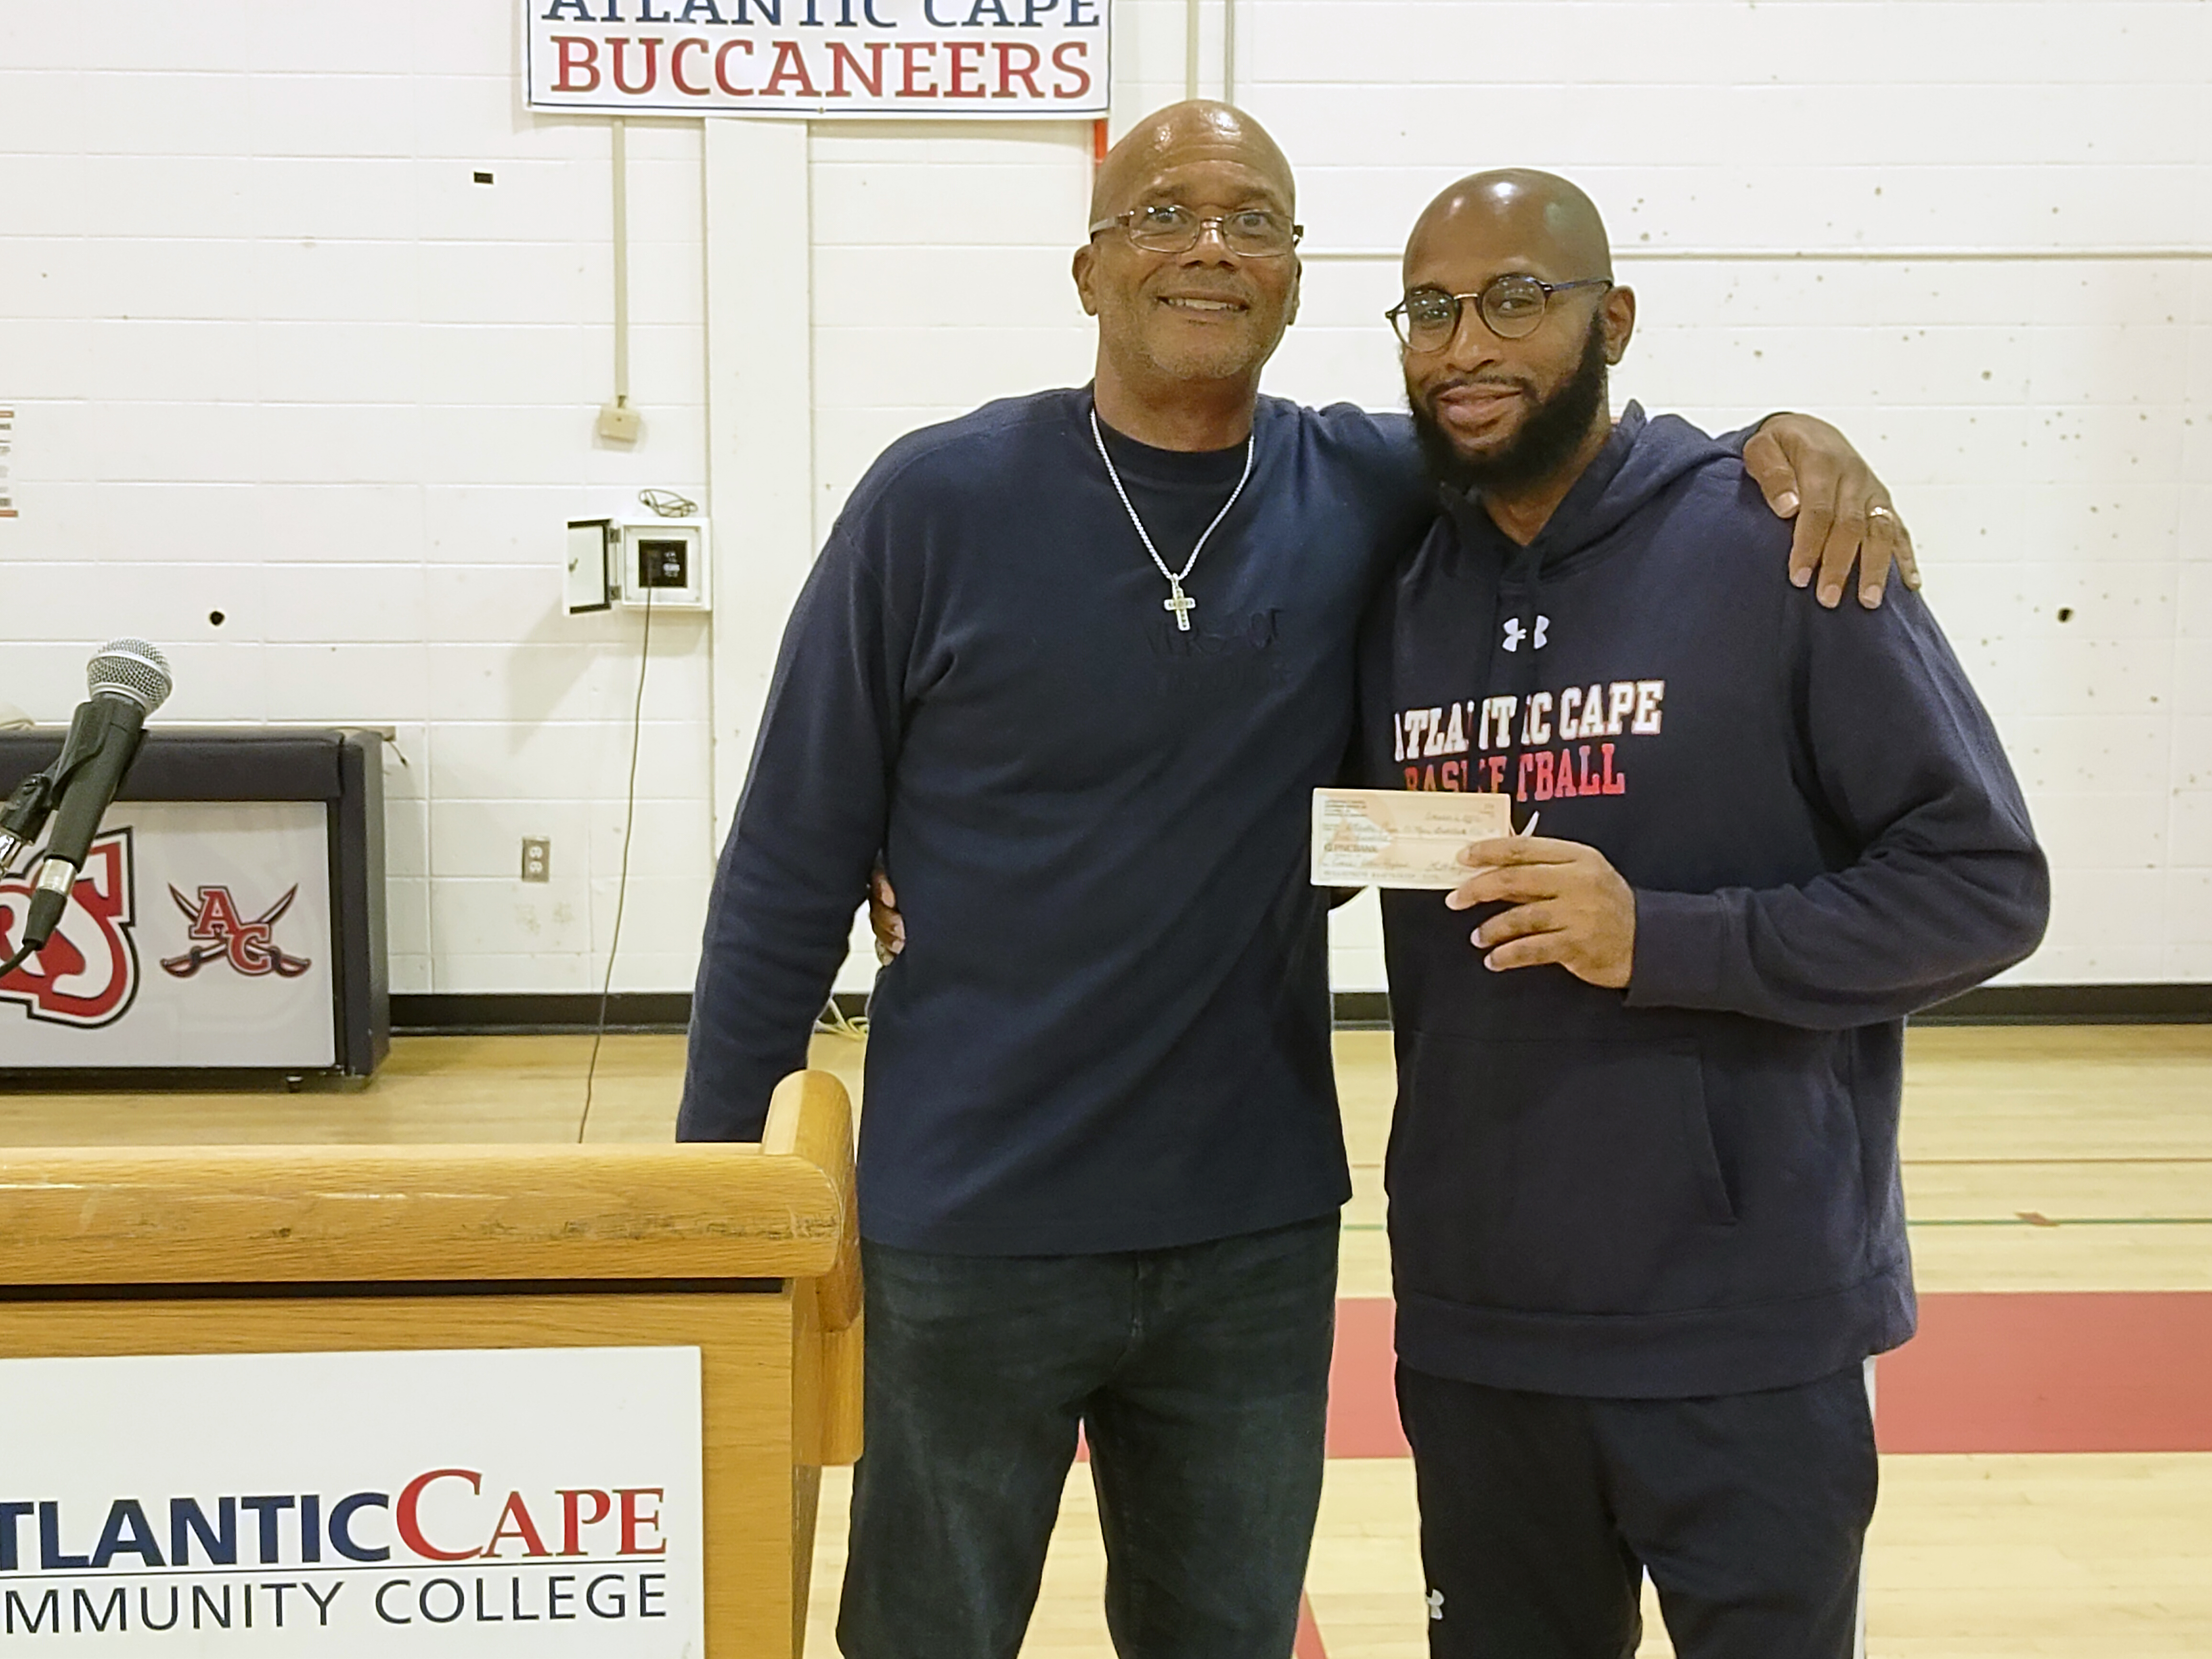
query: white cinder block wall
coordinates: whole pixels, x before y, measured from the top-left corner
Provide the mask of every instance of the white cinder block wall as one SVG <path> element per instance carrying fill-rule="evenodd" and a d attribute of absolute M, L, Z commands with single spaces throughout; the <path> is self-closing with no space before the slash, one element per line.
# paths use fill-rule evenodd
<path fill-rule="evenodd" d="M 554 574 L 565 519 L 628 509 L 646 485 L 706 495 L 704 148 L 696 124 L 634 122 L 629 130 L 634 397 L 648 424 L 635 451 L 597 443 L 591 416 L 611 390 L 609 132 L 603 119 L 538 118 L 520 108 L 518 7 L 390 0 L 374 19 L 302 5 L 191 10 L 124 0 L 107 9 L 0 9 L 0 405 L 18 410 L 14 520 L 0 520 L 0 702 L 64 719 L 99 637 L 139 631 L 173 650 L 177 720 L 389 724 L 394 983 L 403 992 L 595 988 L 611 927 L 641 620 L 561 615 Z M 1299 164 L 1308 242 L 1305 313 L 1270 376 L 1285 396 L 1395 404 L 1395 365 L 1382 323 L 1403 228 L 1432 191 L 1465 170 L 1511 161 L 1569 172 L 1607 209 L 1644 323 L 1616 392 L 1723 426 L 1789 406 L 1838 419 L 1891 479 L 1920 543 L 1934 599 L 2010 740 L 2060 872 L 2051 942 L 2015 978 L 2048 981 L 2212 979 L 2212 4 L 2106 1 L 1239 0 L 1232 83 Z M 811 485 L 817 535 L 884 441 L 988 398 L 1084 378 L 1091 338 L 1066 276 L 1089 185 L 1087 126 L 823 125 L 809 142 L 809 222 L 763 224 L 761 236 L 807 238 L 812 280 Z M 655 617 L 620 988 L 687 987 L 714 851 L 712 622 Z M 1183 0 L 1117 0 L 1115 131 L 1185 86 Z M 1339 918 L 1339 986 L 1381 985 L 1371 914 Z M 1200 84 L 1223 88 L 1224 7 L 1205 0 Z M 515 880 L 522 835 L 554 837 L 553 883 Z"/>

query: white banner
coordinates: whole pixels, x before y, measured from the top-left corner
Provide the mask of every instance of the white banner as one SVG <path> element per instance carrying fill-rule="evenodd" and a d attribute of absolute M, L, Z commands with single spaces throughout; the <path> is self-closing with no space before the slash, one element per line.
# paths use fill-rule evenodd
<path fill-rule="evenodd" d="M 324 802 L 122 803 L 111 807 L 52 941 L 29 962 L 0 980 L 0 1066 L 100 1067 L 325 1067 L 334 1063 L 336 1046 L 327 808 Z M 0 959 L 11 953 L 32 899 L 27 877 L 0 882 Z"/>
<path fill-rule="evenodd" d="M 15 1425 L 0 1474 L 0 1635 L 82 1650 L 302 1656 L 516 1656 L 516 1659 L 697 1659 L 703 1644 L 700 1358 L 696 1348 L 618 1348 L 0 1360 L 0 1420 Z"/>
<path fill-rule="evenodd" d="M 667 115 L 738 114 L 814 118 L 895 115 L 902 118 L 1101 118 L 1108 112 L 1110 0 L 525 0 L 527 101 L 532 108 Z"/>

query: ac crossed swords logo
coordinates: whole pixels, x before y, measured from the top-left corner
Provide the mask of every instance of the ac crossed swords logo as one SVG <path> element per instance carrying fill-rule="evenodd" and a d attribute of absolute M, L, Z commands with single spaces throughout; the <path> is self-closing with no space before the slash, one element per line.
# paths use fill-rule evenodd
<path fill-rule="evenodd" d="M 190 977 L 211 963 L 224 959 L 242 975 L 262 976 L 272 973 L 288 978 L 299 976 L 312 966 L 310 960 L 290 956 L 272 943 L 273 927 L 294 903 L 298 890 L 296 883 L 259 918 L 242 921 L 227 886 L 200 886 L 197 905 L 171 884 L 170 896 L 188 921 L 187 938 L 194 943 L 184 955 L 161 959 L 163 969 L 176 978 Z"/>

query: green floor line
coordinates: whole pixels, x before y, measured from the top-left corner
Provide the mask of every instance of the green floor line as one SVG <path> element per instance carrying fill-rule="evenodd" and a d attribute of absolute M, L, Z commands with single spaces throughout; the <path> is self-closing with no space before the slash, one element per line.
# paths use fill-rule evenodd
<path fill-rule="evenodd" d="M 2192 1226 L 2212 1225 L 2212 1217 L 2178 1218 L 2063 1218 L 2033 1219 L 2023 1218 L 1940 1218 L 1907 1221 L 1908 1227 L 2026 1227 L 2046 1230 L 2071 1226 Z"/>
<path fill-rule="evenodd" d="M 2212 1217 L 2158 1218 L 2065 1218 L 2033 1221 L 2022 1218 L 1981 1218 L 1908 1220 L 1908 1227 L 1999 1227 L 2034 1229 L 2046 1231 L 2078 1226 L 2212 1226 Z M 1341 1231 L 1350 1232 L 1378 1232 L 1385 1231 L 1385 1224 L 1354 1223 L 1342 1223 Z"/>

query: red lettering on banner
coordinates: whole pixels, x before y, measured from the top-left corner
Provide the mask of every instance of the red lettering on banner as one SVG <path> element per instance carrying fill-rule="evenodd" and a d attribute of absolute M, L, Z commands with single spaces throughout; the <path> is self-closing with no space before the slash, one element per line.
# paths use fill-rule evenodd
<path fill-rule="evenodd" d="M 1054 49 L 1052 59 L 1055 70 L 1076 76 L 1078 84 L 1070 91 L 1056 82 L 1054 94 L 1055 97 L 1070 100 L 1081 100 L 1091 92 L 1093 82 L 1088 69 L 1068 62 L 1068 55 L 1072 52 L 1083 58 L 1088 58 L 1088 41 L 1069 41 Z"/>
<path fill-rule="evenodd" d="M 940 94 L 933 85 L 924 91 L 916 87 L 917 54 L 926 53 L 933 58 L 938 49 L 937 44 L 933 42 L 901 42 L 898 46 L 902 60 L 902 79 L 898 96 L 935 98 Z"/>
<path fill-rule="evenodd" d="M 1535 751 L 1533 757 L 1535 763 L 1534 799 L 1540 801 L 1552 799 L 1554 794 L 1555 767 L 1554 757 L 1549 750 Z"/>
<path fill-rule="evenodd" d="M 648 1547 L 637 1542 L 638 1528 L 647 1528 L 659 1532 L 659 1509 L 657 1504 L 650 1513 L 640 1513 L 636 1500 L 647 1495 L 658 1500 L 663 1496 L 662 1488 L 642 1488 L 639 1489 L 617 1489 L 620 1501 L 620 1553 L 623 1555 L 657 1555 L 665 1553 L 667 1548 L 665 1539 Z"/>
<path fill-rule="evenodd" d="M 1018 78 L 1024 83 L 1031 98 L 1042 99 L 1044 95 L 1037 85 L 1035 76 L 1042 62 L 1042 56 L 1036 47 L 1022 42 L 996 44 L 999 58 L 999 89 L 993 96 L 1001 98 L 1019 96 L 1012 89 L 1012 82 Z M 1023 67 L 1013 68 L 1012 59 L 1015 53 L 1024 54 L 1026 61 Z"/>
<path fill-rule="evenodd" d="M 430 1471 L 416 1478 L 403 1489 L 394 1511 L 395 1526 L 403 1541 L 411 1550 L 425 1559 L 448 1562 L 472 1559 L 480 1553 L 479 1550 L 445 1551 L 429 1543 L 422 1532 L 416 1511 L 422 1493 L 431 1483 L 446 1479 L 466 1480 L 474 1493 L 481 1493 L 481 1475 L 478 1472 L 449 1468 Z"/>
<path fill-rule="evenodd" d="M 713 89 L 708 86 L 694 86 L 686 81 L 683 68 L 685 53 L 695 50 L 705 52 L 709 43 L 696 38 L 686 38 L 677 44 L 671 54 L 669 70 L 672 82 L 680 92 L 690 96 L 708 96 Z"/>
<path fill-rule="evenodd" d="M 1618 795 L 1626 793 L 1626 775 L 1615 775 L 1613 764 L 1615 744 L 1609 743 L 1601 744 L 1601 771 L 1602 776 L 1601 793 L 1606 795 Z"/>
<path fill-rule="evenodd" d="M 131 933 L 134 924 L 135 886 L 131 857 L 131 830 L 126 826 L 96 838 L 73 885 L 58 930 L 46 947 L 0 980 L 0 1001 L 24 1005 L 28 1018 L 90 1029 L 106 1025 L 122 1017 L 133 1004 L 139 981 L 136 948 Z M 0 881 L 0 957 L 13 955 L 15 937 L 26 921 L 33 894 L 27 881 Z"/>
<path fill-rule="evenodd" d="M 1503 793 L 1505 788 L 1505 757 L 1500 754 L 1482 757 L 1482 763 L 1488 777 L 1488 793 Z"/>
<path fill-rule="evenodd" d="M 562 1556 L 577 1556 L 584 1554 L 580 1538 L 581 1527 L 604 1522 L 612 1510 L 612 1499 L 608 1492 L 593 1489 L 574 1489 L 558 1492 L 563 1504 Z M 591 1499 L 595 1506 L 589 1516 L 580 1516 L 580 1499 Z"/>
<path fill-rule="evenodd" d="M 830 97 L 852 96 L 845 84 L 846 70 L 850 68 L 854 76 L 872 97 L 883 96 L 884 42 L 867 43 L 865 48 L 871 55 L 870 69 L 863 70 L 857 57 L 842 42 L 833 41 L 830 45 L 833 80 Z"/>
<path fill-rule="evenodd" d="M 600 76 L 596 65 L 598 49 L 596 41 L 587 37 L 556 37 L 551 40 L 557 51 L 557 77 L 553 89 L 558 92 L 589 92 L 598 88 Z M 577 72 L 586 74 L 589 78 L 580 82 L 572 81 L 571 75 Z"/>
<path fill-rule="evenodd" d="M 1524 803 L 1529 799 L 1529 788 L 1534 769 L 1534 757 L 1530 753 L 1523 751 L 1519 755 L 1515 783 L 1515 799 Z"/>
<path fill-rule="evenodd" d="M 1466 762 L 1447 762 L 1440 768 L 1442 789 L 1449 792 L 1465 792 L 1464 774 Z"/>
<path fill-rule="evenodd" d="M 1420 769 L 1417 766 L 1408 766 L 1404 769 L 1404 787 L 1408 790 L 1415 790 L 1419 788 Z"/>
<path fill-rule="evenodd" d="M 754 95 L 754 88 L 732 86 L 726 68 L 726 59 L 732 51 L 742 50 L 750 58 L 755 52 L 754 44 L 750 40 L 737 39 L 727 42 L 717 51 L 714 61 L 714 70 L 717 83 L 726 94 L 734 97 L 750 97 Z"/>
<path fill-rule="evenodd" d="M 957 42 L 949 44 L 946 49 L 951 60 L 950 82 L 945 95 L 951 98 L 982 99 L 988 94 L 981 79 L 983 60 L 990 49 L 986 44 L 979 42 Z M 972 66 L 963 64 L 962 53 L 973 52 L 975 61 Z M 966 89 L 971 81 L 973 89 Z"/>
<path fill-rule="evenodd" d="M 532 25 L 535 65 L 530 96 L 554 106 L 599 103 L 696 115 L 709 106 L 731 112 L 765 97 L 808 102 L 837 100 L 881 110 L 921 100 L 1092 106 L 1104 100 L 1109 76 L 1103 28 L 1078 28 L 1071 38 L 1053 0 L 1029 23 L 1011 22 L 998 0 L 934 0 L 928 28 L 887 19 L 873 0 L 862 28 L 860 0 L 770 0 L 752 9 L 655 0 L 560 0 Z M 672 33 L 615 33 L 611 30 L 672 24 Z M 1091 9 L 1104 0 L 1079 0 L 1080 21 L 1102 25 Z M 552 34 L 569 17 L 590 33 Z"/>
<path fill-rule="evenodd" d="M 487 1559 L 496 1558 L 498 1544 L 505 1539 L 513 1539 L 522 1543 L 526 1556 L 542 1557 L 549 1554 L 519 1492 L 511 1492 L 488 1542 L 480 1553 Z M 508 1525 L 510 1520 L 514 1523 L 511 1531 Z"/>
<path fill-rule="evenodd" d="M 611 62 L 610 69 L 611 80 L 616 90 L 628 95 L 641 95 L 653 90 L 658 76 L 658 50 L 662 42 L 661 37 L 641 38 L 635 43 L 643 48 L 645 62 L 645 77 L 642 85 L 632 86 L 625 80 L 623 70 L 626 47 L 633 43 L 626 37 L 607 37 Z"/>
<path fill-rule="evenodd" d="M 820 96 L 807 73 L 803 51 L 795 40 L 775 41 L 776 59 L 768 81 L 763 89 L 763 95 L 777 95 L 784 81 L 796 81 L 802 96 L 811 99 Z"/>

